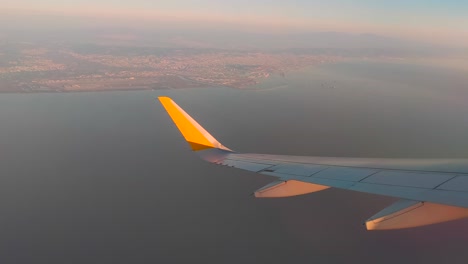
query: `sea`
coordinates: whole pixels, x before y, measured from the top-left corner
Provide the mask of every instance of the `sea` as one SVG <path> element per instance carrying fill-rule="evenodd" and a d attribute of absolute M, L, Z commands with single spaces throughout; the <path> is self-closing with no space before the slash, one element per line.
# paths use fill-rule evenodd
<path fill-rule="evenodd" d="M 358 60 L 324 64 L 269 78 L 255 86 L 242 90 L 222 87 L 143 91 L 19 94 L 0 94 L 0 263 L 19 263 L 467 263 L 468 219 L 417 228 L 388 231 L 366 231 L 363 222 L 374 214 L 394 202 L 394 198 L 333 189 L 307 195 L 277 199 L 256 199 L 251 193 L 275 179 L 271 177 L 205 163 L 194 155 L 158 101 L 157 96 L 169 96 L 223 144 L 239 152 L 293 155 L 407 158 L 468 158 L 468 75 L 465 71 L 424 64 L 398 61 Z"/>

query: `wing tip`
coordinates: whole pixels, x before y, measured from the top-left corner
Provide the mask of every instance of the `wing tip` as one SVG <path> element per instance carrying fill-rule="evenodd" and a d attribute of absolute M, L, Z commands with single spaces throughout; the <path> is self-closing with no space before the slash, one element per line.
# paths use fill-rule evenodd
<path fill-rule="evenodd" d="M 212 148 L 216 148 L 231 151 L 230 149 L 224 146 L 219 142 L 191 117 L 179 106 L 169 97 L 165 96 L 159 96 L 158 98 L 161 103 L 185 139 L 189 144 L 192 150 L 195 151 L 203 150 Z"/>
<path fill-rule="evenodd" d="M 158 98 L 160 102 L 169 101 L 173 101 L 172 98 L 171 98 L 167 96 L 159 96 Z"/>

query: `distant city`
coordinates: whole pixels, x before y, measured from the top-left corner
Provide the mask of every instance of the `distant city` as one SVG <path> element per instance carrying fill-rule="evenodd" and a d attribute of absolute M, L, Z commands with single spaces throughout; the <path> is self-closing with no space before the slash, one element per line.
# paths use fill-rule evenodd
<path fill-rule="evenodd" d="M 340 56 L 308 54 L 296 54 L 289 52 L 267 52 L 212 49 L 197 49 L 122 47 L 117 47 L 98 45 L 65 46 L 53 47 L 46 45 L 42 47 L 31 43 L 8 43 L 1 46 L 0 55 L 0 92 L 63 92 L 86 91 L 171 89 L 181 88 L 222 86 L 241 89 L 254 85 L 273 74 L 283 76 L 290 71 L 313 65 L 340 60 Z"/>
<path fill-rule="evenodd" d="M 187 40 L 152 42 L 141 37 L 135 40 L 128 41 L 119 39 L 94 38 L 83 36 L 80 41 L 78 32 L 70 32 L 53 37 L 49 32 L 40 38 L 32 35 L 25 39 L 8 38 L 0 42 L 0 92 L 19 93 L 52 92 L 106 91 L 117 90 L 154 90 L 205 87 L 228 87 L 238 89 L 245 89 L 253 86 L 272 76 L 287 77 L 288 73 L 320 64 L 337 62 L 352 59 L 375 59 L 396 60 L 430 57 L 426 49 L 419 47 L 418 52 L 413 48 L 405 48 L 397 42 L 371 35 L 357 36 L 335 33 L 310 35 L 306 40 L 285 48 L 273 47 L 285 41 L 286 35 L 262 39 L 246 36 L 242 38 L 246 40 L 244 47 L 240 41 L 228 40 L 231 46 L 208 42 L 214 40 L 208 38 L 196 48 L 186 44 Z M 378 40 L 380 44 L 364 48 L 338 47 L 338 43 L 353 43 L 353 41 L 372 42 Z M 329 44 L 319 42 L 329 41 L 331 47 L 323 48 Z"/>

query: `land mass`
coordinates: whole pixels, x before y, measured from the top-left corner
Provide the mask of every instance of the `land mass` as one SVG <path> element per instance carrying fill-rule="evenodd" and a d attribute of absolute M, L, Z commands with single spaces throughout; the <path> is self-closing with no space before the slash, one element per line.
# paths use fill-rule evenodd
<path fill-rule="evenodd" d="M 48 45 L 40 46 L 30 43 L 1 43 L 0 48 L 0 92 L 64 92 L 87 91 L 167 89 L 221 86 L 241 89 L 254 85 L 273 74 L 283 76 L 290 71 L 313 65 L 340 60 L 341 56 L 318 54 L 298 54 L 294 52 L 272 52 L 211 49 L 152 48 L 138 47 L 117 47 L 98 45 L 77 45 L 73 46 L 61 45 Z"/>

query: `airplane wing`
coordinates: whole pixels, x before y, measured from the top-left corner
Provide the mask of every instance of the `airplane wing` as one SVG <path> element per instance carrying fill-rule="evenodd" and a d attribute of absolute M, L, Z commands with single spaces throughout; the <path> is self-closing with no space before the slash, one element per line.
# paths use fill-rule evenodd
<path fill-rule="evenodd" d="M 211 163 L 276 177 L 275 181 L 255 191 L 254 196 L 261 198 L 284 197 L 306 194 L 323 190 L 331 187 L 399 198 L 397 202 L 384 209 L 368 219 L 365 223 L 367 230 L 378 230 L 408 228 L 444 222 L 468 217 L 468 160 L 458 159 L 392 159 L 325 157 L 312 157 L 238 153 L 222 145 L 171 99 L 167 97 L 158 98 L 194 152 L 203 159 Z"/>

